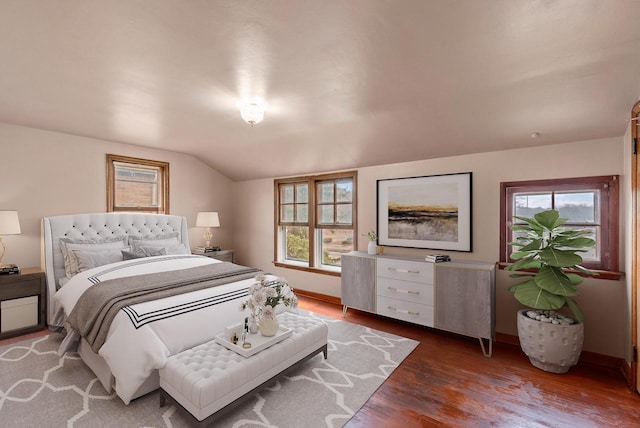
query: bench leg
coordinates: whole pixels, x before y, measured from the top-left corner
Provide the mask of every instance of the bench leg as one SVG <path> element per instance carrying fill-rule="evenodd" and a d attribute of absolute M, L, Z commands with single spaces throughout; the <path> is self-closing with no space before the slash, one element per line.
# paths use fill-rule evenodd
<path fill-rule="evenodd" d="M 325 360 L 326 359 L 328 358 L 328 345 L 324 345 L 324 347 L 322 349 L 323 355 Z"/>
<path fill-rule="evenodd" d="M 160 389 L 159 394 L 159 404 L 161 408 L 165 406 L 166 404 L 166 397 L 165 397 L 162 389 Z"/>

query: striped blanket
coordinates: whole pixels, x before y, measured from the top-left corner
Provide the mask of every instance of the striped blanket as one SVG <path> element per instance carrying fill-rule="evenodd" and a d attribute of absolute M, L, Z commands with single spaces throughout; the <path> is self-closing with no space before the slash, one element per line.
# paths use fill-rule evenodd
<path fill-rule="evenodd" d="M 94 352 L 98 352 L 106 340 L 110 325 L 117 313 L 122 309 L 134 304 L 140 303 L 216 286 L 254 277 L 259 271 L 258 269 L 236 265 L 232 263 L 225 262 L 171 271 L 154 273 L 123 278 L 110 279 L 95 285 L 84 292 L 69 315 L 67 322 L 69 327 L 77 331 L 89 344 Z"/>

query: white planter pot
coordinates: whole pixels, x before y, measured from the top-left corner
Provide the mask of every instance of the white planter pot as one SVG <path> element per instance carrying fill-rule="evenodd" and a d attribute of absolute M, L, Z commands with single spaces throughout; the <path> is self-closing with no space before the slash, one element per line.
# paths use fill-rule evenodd
<path fill-rule="evenodd" d="M 376 255 L 377 253 L 377 245 L 375 241 L 369 241 L 368 244 L 368 254 L 372 255 Z"/>
<path fill-rule="evenodd" d="M 582 350 L 584 335 L 584 326 L 582 322 L 570 325 L 559 325 L 541 322 L 531 318 L 526 315 L 527 310 L 520 310 L 517 315 L 518 334 L 522 350 L 527 355 L 534 366 L 548 372 L 557 373 L 565 373 L 578 362 Z"/>

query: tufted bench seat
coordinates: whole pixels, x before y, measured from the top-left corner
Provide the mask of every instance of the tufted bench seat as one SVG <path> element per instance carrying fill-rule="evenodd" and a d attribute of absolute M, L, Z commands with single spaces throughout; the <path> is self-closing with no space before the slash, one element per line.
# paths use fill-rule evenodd
<path fill-rule="evenodd" d="M 159 370 L 160 380 L 160 407 L 164 406 L 167 400 L 183 408 L 204 425 L 210 424 L 220 410 L 234 407 L 238 399 L 251 394 L 276 377 L 322 351 L 327 359 L 327 339 L 328 329 L 325 323 L 317 319 L 286 312 L 278 315 L 279 325 L 293 330 L 291 336 L 254 355 L 246 358 L 213 341 L 208 342 L 184 351 L 170 357 L 165 367 Z"/>

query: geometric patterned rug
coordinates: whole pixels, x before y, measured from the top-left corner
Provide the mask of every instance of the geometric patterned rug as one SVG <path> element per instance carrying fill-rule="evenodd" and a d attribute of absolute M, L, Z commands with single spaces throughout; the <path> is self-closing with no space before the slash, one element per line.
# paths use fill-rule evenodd
<path fill-rule="evenodd" d="M 367 400 L 394 370 L 418 345 L 416 341 L 347 322 L 310 313 L 309 315 L 322 320 L 328 325 L 328 360 L 319 354 L 244 401 L 230 413 L 215 422 L 215 427 L 341 427 L 364 405 Z M 107 393 L 95 376 L 76 354 L 70 353 L 58 358 L 56 351 L 63 337 L 57 332 L 46 336 L 0 347 L 0 424 L 3 428 L 22 427 L 159 427 L 179 428 L 192 426 L 190 420 L 172 406 L 159 407 L 159 398 L 157 390 L 126 405 L 113 393 Z"/>

